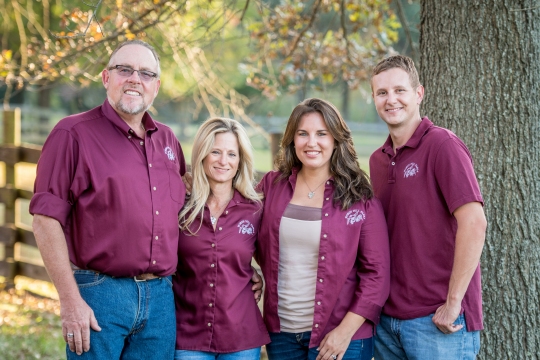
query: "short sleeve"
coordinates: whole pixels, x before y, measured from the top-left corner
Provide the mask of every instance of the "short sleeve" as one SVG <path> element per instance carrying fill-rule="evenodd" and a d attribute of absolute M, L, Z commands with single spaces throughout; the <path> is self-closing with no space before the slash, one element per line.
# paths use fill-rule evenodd
<path fill-rule="evenodd" d="M 483 200 L 477 180 L 474 171 L 472 157 L 464 143 L 456 137 L 451 137 L 442 143 L 437 153 L 435 160 L 435 176 L 439 187 L 442 193 L 448 209 L 451 213 L 464 204 L 472 202 L 480 202 L 483 206 Z"/>

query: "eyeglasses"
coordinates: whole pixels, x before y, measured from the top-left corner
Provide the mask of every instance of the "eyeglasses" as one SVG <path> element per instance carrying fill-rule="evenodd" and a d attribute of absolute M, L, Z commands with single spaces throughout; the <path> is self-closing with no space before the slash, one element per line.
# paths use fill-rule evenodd
<path fill-rule="evenodd" d="M 108 70 L 113 70 L 113 69 L 117 70 L 117 73 L 122 77 L 128 78 L 129 77 L 135 72 L 137 72 L 141 80 L 148 82 L 153 80 L 153 79 L 158 77 L 158 74 L 147 70 L 136 70 L 130 67 L 122 65 L 114 65 L 116 66 L 109 67 Z"/>

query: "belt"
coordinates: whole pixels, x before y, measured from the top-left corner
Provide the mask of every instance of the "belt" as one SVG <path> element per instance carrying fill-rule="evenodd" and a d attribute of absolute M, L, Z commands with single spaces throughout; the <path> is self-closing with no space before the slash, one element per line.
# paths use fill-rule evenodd
<path fill-rule="evenodd" d="M 152 273 L 145 273 L 133 277 L 134 281 L 139 282 L 151 280 L 161 278 L 161 276 L 156 275 Z M 94 272 L 98 274 L 101 272 L 97 271 L 89 269 L 82 269 L 78 267 L 72 263 L 70 263 L 72 270 L 89 270 Z"/>

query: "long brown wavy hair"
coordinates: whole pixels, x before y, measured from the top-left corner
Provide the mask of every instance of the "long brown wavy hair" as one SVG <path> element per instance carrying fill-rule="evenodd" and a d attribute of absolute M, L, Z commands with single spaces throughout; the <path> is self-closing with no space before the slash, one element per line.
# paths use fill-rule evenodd
<path fill-rule="evenodd" d="M 346 210 L 358 201 L 365 201 L 373 197 L 373 192 L 368 175 L 359 167 L 358 158 L 353 143 L 350 130 L 335 106 L 325 100 L 313 98 L 303 101 L 294 108 L 289 118 L 281 143 L 280 150 L 275 162 L 275 168 L 281 173 L 276 182 L 289 177 L 294 167 L 301 168 L 302 164 L 296 154 L 294 147 L 294 137 L 302 117 L 307 114 L 318 112 L 322 117 L 330 133 L 335 140 L 336 147 L 332 155 L 330 163 L 330 172 L 334 179 L 335 185 L 333 200 L 335 204 L 341 204 L 341 209 Z"/>

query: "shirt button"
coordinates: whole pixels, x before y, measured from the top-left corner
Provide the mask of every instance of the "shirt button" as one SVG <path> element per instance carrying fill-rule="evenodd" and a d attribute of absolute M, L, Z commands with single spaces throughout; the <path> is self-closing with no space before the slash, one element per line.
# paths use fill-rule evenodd
<path fill-rule="evenodd" d="M 211 247 L 215 247 L 215 244 L 213 243 L 212 242 Z"/>
<path fill-rule="evenodd" d="M 325 256 L 321 256 L 321 260 L 325 260 Z"/>
<path fill-rule="evenodd" d="M 210 302 L 209 307 L 212 307 L 214 305 L 211 303 Z"/>
<path fill-rule="evenodd" d="M 206 324 L 210 327 L 213 325 L 210 323 Z"/>
<path fill-rule="evenodd" d="M 159 215 L 159 211 L 154 212 L 157 214 L 155 215 Z M 325 237 L 326 237 L 326 236 L 325 235 Z"/>
<path fill-rule="evenodd" d="M 326 201 L 329 201 L 329 198 L 326 198 Z"/>
<path fill-rule="evenodd" d="M 150 162 L 149 167 L 152 167 L 152 164 Z"/>
<path fill-rule="evenodd" d="M 323 238 L 327 238 L 327 234 L 323 234 Z"/>
<path fill-rule="evenodd" d="M 131 129 L 128 131 L 131 133 L 133 133 L 133 130 Z"/>
<path fill-rule="evenodd" d="M 329 182 L 328 180 L 326 183 L 327 185 L 331 183 Z"/>
<path fill-rule="evenodd" d="M 228 214 L 228 210 L 224 212 L 226 213 L 224 214 Z"/>
<path fill-rule="evenodd" d="M 321 305 L 321 302 L 319 301 L 318 300 L 317 305 Z"/>
<path fill-rule="evenodd" d="M 390 163 L 394 166 L 395 164 L 395 162 Z"/>
<path fill-rule="evenodd" d="M 157 236 L 155 236 L 155 240 L 158 240 L 160 238 Z"/>
<path fill-rule="evenodd" d="M 212 283 L 210 283 L 210 287 L 213 287 L 215 285 Z"/>
<path fill-rule="evenodd" d="M 215 264 L 213 264 L 209 265 L 213 268 L 215 267 Z"/>
<path fill-rule="evenodd" d="M 152 263 L 152 264 L 156 264 L 156 263 L 155 259 Z"/>
<path fill-rule="evenodd" d="M 140 145 L 144 145 L 144 142 L 142 141 L 140 141 Z"/>
<path fill-rule="evenodd" d="M 325 217 L 328 217 L 328 213 L 325 213 Z"/>
<path fill-rule="evenodd" d="M 155 187 L 153 187 L 153 190 L 156 191 L 158 189 Z"/>
<path fill-rule="evenodd" d="M 319 324 L 315 324 L 315 327 L 318 328 Z"/>
<path fill-rule="evenodd" d="M 220 228 L 217 230 L 221 231 L 222 229 L 222 227 L 218 227 Z"/>
<path fill-rule="evenodd" d="M 131 139 L 133 137 L 130 135 L 129 134 L 128 139 Z"/>
<path fill-rule="evenodd" d="M 324 279 L 319 279 L 319 283 L 320 281 L 322 284 L 323 280 Z"/>

